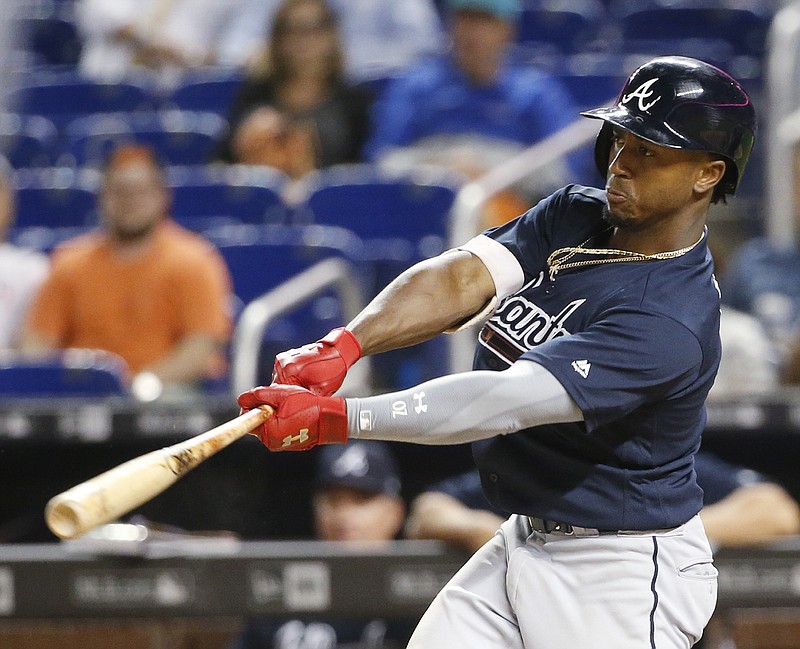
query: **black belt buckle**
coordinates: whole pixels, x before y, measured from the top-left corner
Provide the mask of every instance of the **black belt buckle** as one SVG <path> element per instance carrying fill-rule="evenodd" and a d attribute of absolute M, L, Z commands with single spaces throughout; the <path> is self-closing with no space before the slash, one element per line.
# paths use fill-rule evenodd
<path fill-rule="evenodd" d="M 574 531 L 572 525 L 529 516 L 528 519 L 532 530 L 543 534 L 558 533 L 566 535 L 573 535 Z"/>
<path fill-rule="evenodd" d="M 572 525 L 550 521 L 544 520 L 545 527 L 546 533 L 561 533 L 567 535 L 572 535 L 574 532 Z"/>

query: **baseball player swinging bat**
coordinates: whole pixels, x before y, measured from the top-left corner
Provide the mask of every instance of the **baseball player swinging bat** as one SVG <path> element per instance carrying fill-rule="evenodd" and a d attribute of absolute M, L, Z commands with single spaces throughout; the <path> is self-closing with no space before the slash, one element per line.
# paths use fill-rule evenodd
<path fill-rule="evenodd" d="M 258 428 L 273 414 L 273 410 L 267 406 L 251 410 L 215 428 L 179 443 L 141 455 L 88 480 L 52 498 L 45 508 L 45 521 L 54 534 L 63 539 L 73 539 L 95 527 L 113 520 L 146 502 L 162 492 L 195 467 L 236 440 Z"/>

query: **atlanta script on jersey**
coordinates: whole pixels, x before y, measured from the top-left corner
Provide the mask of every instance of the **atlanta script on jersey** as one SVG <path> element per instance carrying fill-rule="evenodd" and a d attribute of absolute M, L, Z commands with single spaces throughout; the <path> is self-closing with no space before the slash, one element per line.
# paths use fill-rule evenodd
<path fill-rule="evenodd" d="M 705 424 L 704 401 L 718 368 L 720 354 L 719 329 L 719 296 L 713 276 L 713 264 L 705 240 L 682 256 L 672 259 L 602 264 L 563 270 L 551 281 L 545 261 L 555 249 L 578 245 L 595 236 L 591 246 L 601 246 L 609 227 L 602 217 L 605 196 L 597 189 L 571 185 L 553 194 L 521 217 L 483 234 L 507 247 L 523 271 L 525 281 L 513 295 L 504 296 L 479 335 L 474 368 L 500 370 L 519 359 L 536 362 L 548 369 L 564 386 L 584 413 L 585 422 L 543 426 L 474 443 L 474 453 L 488 499 L 499 509 L 601 529 L 660 529 L 682 524 L 700 510 L 703 496 L 695 481 L 691 462 Z"/>

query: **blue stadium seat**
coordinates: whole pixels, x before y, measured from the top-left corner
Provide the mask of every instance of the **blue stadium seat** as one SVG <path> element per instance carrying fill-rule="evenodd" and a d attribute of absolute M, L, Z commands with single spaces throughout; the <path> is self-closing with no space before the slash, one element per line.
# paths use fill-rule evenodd
<path fill-rule="evenodd" d="M 568 73 L 564 72 L 554 76 L 563 84 L 574 100 L 578 108 L 583 110 L 605 105 L 616 97 L 626 81 L 626 76 L 618 74 L 592 74 Z"/>
<path fill-rule="evenodd" d="M 85 170 L 63 167 L 37 169 L 21 169 L 15 173 L 13 181 L 17 195 L 17 207 L 16 228 L 26 228 L 34 226 L 56 227 L 83 227 L 97 224 L 96 205 L 96 193 L 99 182 L 99 176 L 91 170 Z"/>
<path fill-rule="evenodd" d="M 340 226 L 353 231 L 366 242 L 366 253 L 376 259 L 394 260 L 408 264 L 438 254 L 444 250 L 449 235 L 449 217 L 458 187 L 452 179 L 445 176 L 433 179 L 417 175 L 391 176 L 382 173 L 370 165 L 346 165 L 321 171 L 310 179 L 306 199 L 296 208 L 294 217 L 297 221 Z"/>
<path fill-rule="evenodd" d="M 97 228 L 97 226 L 52 227 L 44 226 L 32 226 L 20 228 L 12 228 L 9 234 L 9 241 L 20 247 L 31 249 L 49 254 L 61 243 L 87 233 Z"/>
<path fill-rule="evenodd" d="M 66 148 L 77 166 L 100 166 L 113 148 L 124 143 L 135 142 L 152 146 L 166 165 L 191 165 L 204 164 L 211 160 L 217 143 L 227 129 L 227 121 L 214 113 L 170 110 L 123 112 L 98 114 L 75 119 L 65 126 Z"/>
<path fill-rule="evenodd" d="M 230 165 L 204 165 L 183 167 L 168 167 L 168 180 L 173 192 L 173 217 L 184 226 L 197 231 L 205 229 L 216 223 L 250 223 L 255 224 L 284 223 L 288 221 L 288 208 L 283 199 L 281 193 L 288 179 L 281 171 L 265 167 Z"/>
<path fill-rule="evenodd" d="M 217 228 L 204 233 L 219 249 L 231 272 L 235 293 L 242 307 L 317 263 L 330 258 L 337 258 L 349 262 L 360 257 L 362 244 L 357 237 L 345 229 L 315 225 L 303 226 L 271 225 L 265 226 L 242 225 Z M 334 289 L 329 288 L 274 320 L 264 332 L 259 350 L 254 350 L 259 356 L 259 382 L 270 382 L 273 358 L 278 352 L 319 339 L 331 329 L 345 323 L 343 306 Z"/>
<path fill-rule="evenodd" d="M 611 7 L 621 31 L 623 50 L 630 51 L 676 52 L 675 47 L 681 41 L 694 41 L 700 44 L 696 49 L 696 56 L 706 59 L 715 58 L 720 65 L 726 62 L 720 60 L 722 48 L 717 42 L 725 43 L 730 49 L 732 55 L 763 56 L 766 46 L 766 37 L 773 15 L 766 3 L 760 5 L 747 3 L 736 6 L 723 0 L 679 0 L 667 2 L 663 0 L 644 0 L 633 2 L 621 0 Z M 711 49 L 712 53 L 703 56 L 703 47 Z M 672 43 L 672 49 L 668 49 L 665 43 Z M 694 55 L 691 50 L 685 54 Z"/>
<path fill-rule="evenodd" d="M 203 234 L 218 247 L 226 261 L 231 272 L 235 293 L 242 304 L 246 304 L 280 283 L 299 273 L 318 261 L 332 256 L 352 260 L 358 260 L 362 253 L 362 243 L 358 237 L 344 228 L 310 225 L 303 226 L 287 225 L 232 225 L 206 230 Z"/>
<path fill-rule="evenodd" d="M 238 87 L 242 84 L 243 77 L 240 70 L 214 72 L 212 71 L 202 75 L 189 73 L 164 99 L 164 105 L 170 107 L 182 110 L 201 111 L 211 111 L 223 116 L 228 114 Z"/>
<path fill-rule="evenodd" d="M 600 0 L 528 0 L 523 5 L 518 25 L 517 42 L 528 47 L 535 46 L 552 54 L 569 54 L 589 48 L 591 43 L 595 41 L 606 20 L 606 9 Z"/>
<path fill-rule="evenodd" d="M 449 237 L 450 213 L 458 186 L 446 177 L 424 179 L 419 176 L 388 176 L 367 165 L 333 168 L 322 172 L 312 181 L 307 198 L 296 210 L 295 219 L 316 223 L 336 225 L 350 229 L 364 241 L 363 265 L 372 267 L 373 284 L 367 288 L 367 295 L 371 297 L 402 271 L 417 261 L 437 255 L 446 248 Z M 407 387 L 426 379 L 446 373 L 447 359 L 446 346 L 442 340 L 437 339 L 410 349 L 391 352 L 374 358 L 373 369 L 380 386 L 389 389 Z"/>
<path fill-rule="evenodd" d="M 32 358 L 9 352 L 0 353 L 0 396 L 10 398 L 32 397 L 43 398 L 66 397 L 77 398 L 106 397 L 128 397 L 128 367 L 124 360 L 114 354 L 100 350 L 80 349 L 71 349 L 41 358 Z"/>
<path fill-rule="evenodd" d="M 14 113 L 0 113 L 0 149 L 14 168 L 35 167 L 47 167 L 56 165 L 60 148 L 59 136 L 58 131 L 52 121 L 44 117 L 35 115 L 22 115 Z"/>
<path fill-rule="evenodd" d="M 7 101 L 8 108 L 15 112 L 42 115 L 49 118 L 60 128 L 78 116 L 89 115 L 100 112 L 131 111 L 147 108 L 153 106 L 153 99 L 148 89 L 144 86 L 130 81 L 113 83 L 104 83 L 91 81 L 74 74 L 47 74 L 34 76 L 26 81 L 27 84 L 11 92 Z"/>

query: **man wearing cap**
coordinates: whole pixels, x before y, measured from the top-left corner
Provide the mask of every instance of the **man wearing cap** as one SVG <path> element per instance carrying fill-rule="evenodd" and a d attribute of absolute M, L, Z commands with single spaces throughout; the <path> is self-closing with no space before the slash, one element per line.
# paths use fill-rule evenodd
<path fill-rule="evenodd" d="M 404 523 L 405 506 L 400 494 L 401 485 L 396 461 L 387 445 L 372 442 L 352 445 L 344 447 L 328 446 L 321 449 L 313 505 L 315 533 L 318 539 L 329 541 L 384 541 L 394 539 Z"/>
<path fill-rule="evenodd" d="M 329 446 L 318 448 L 317 467 L 312 504 L 315 538 L 325 541 L 364 543 L 390 541 L 398 536 L 405 520 L 405 504 L 400 494 L 401 483 L 398 465 L 389 444 L 364 440 L 345 446 Z M 372 618 L 368 620 L 291 620 L 282 624 L 267 620 L 252 621 L 231 649 L 332 649 L 342 646 L 384 649 L 404 647 L 413 630 L 413 625 Z"/>
<path fill-rule="evenodd" d="M 373 122 L 375 130 L 365 149 L 366 157 L 391 167 L 403 167 L 425 162 L 457 169 L 468 177 L 478 175 L 512 155 L 568 125 L 577 112 L 567 92 L 557 80 L 532 66 L 513 63 L 508 55 L 515 38 L 520 8 L 518 0 L 446 0 L 445 5 L 451 48 L 445 55 L 424 61 L 390 83 L 376 106 Z M 565 169 L 556 164 L 550 172 L 525 183 L 525 192 L 540 194 L 563 182 Z"/>

